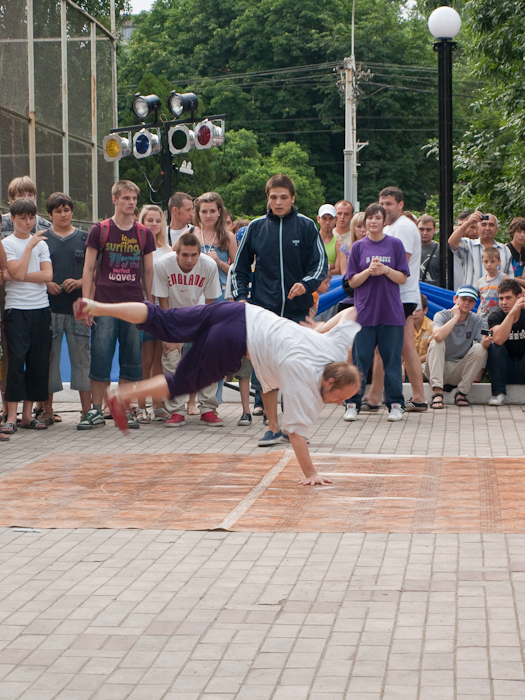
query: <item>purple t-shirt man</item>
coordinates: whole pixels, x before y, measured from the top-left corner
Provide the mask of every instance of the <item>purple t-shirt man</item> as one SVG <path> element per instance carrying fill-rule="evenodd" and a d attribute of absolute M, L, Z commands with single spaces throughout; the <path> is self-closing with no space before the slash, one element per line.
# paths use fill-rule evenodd
<path fill-rule="evenodd" d="M 111 218 L 107 241 L 102 256 L 100 269 L 96 282 L 95 300 L 104 303 L 115 303 L 137 301 L 144 302 L 141 277 L 141 253 L 136 222 L 130 230 L 120 230 Z M 100 250 L 101 224 L 97 223 L 92 226 L 85 245 Z M 146 240 L 142 255 L 148 254 L 156 250 L 155 240 L 150 229 L 146 227 Z"/>
<path fill-rule="evenodd" d="M 385 275 L 371 276 L 361 285 L 354 289 L 354 301 L 358 314 L 357 321 L 364 327 L 370 327 L 379 325 L 398 326 L 405 326 L 405 316 L 400 294 L 400 287 Z M 399 239 L 385 235 L 381 241 L 374 241 L 366 237 L 355 242 L 351 247 L 345 279 L 349 279 L 354 275 L 366 270 L 374 258 L 378 258 L 380 262 L 395 270 L 402 272 L 408 276 L 410 274 L 404 246 Z"/>

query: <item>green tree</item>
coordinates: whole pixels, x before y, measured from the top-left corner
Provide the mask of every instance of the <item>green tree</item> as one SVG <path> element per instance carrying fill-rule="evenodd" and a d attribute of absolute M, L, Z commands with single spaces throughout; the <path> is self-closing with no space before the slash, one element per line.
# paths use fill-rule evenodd
<path fill-rule="evenodd" d="M 227 128 L 252 130 L 257 136 L 262 156 L 270 156 L 275 145 L 292 140 L 301 146 L 324 186 L 328 202 L 341 198 L 343 189 L 344 106 L 332 68 L 350 53 L 351 0 L 327 0 L 322 4 L 307 0 L 298 5 L 286 0 L 263 0 L 259 3 L 237 0 L 210 3 L 204 0 L 157 0 L 151 11 L 138 16 L 136 32 L 120 57 L 120 98 L 127 106 L 145 72 L 164 77 L 171 86 L 196 92 L 200 101 L 200 114 L 227 113 Z M 426 158 L 421 148 L 437 129 L 435 55 L 425 22 L 416 11 L 408 11 L 402 0 L 356 0 L 356 57 L 372 65 L 374 77 L 365 84 L 359 110 L 358 137 L 371 143 L 361 153 L 360 188 L 363 205 L 376 198 L 380 187 L 394 183 L 406 190 L 408 207 L 423 209 L 427 197 L 437 190 L 437 163 Z M 399 64 L 410 66 L 406 71 Z"/>

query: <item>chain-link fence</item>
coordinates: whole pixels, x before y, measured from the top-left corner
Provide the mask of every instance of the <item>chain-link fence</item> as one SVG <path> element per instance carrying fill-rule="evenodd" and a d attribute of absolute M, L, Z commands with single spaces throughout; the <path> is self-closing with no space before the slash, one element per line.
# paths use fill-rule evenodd
<path fill-rule="evenodd" d="M 103 138 L 116 123 L 116 105 L 114 97 L 116 84 L 115 39 L 107 29 L 69 0 L 0 0 L 0 210 L 8 211 L 7 186 L 15 176 L 29 175 L 36 184 L 38 212 L 45 216 L 45 201 L 53 191 L 65 191 L 75 202 L 75 222 L 84 227 L 113 213 L 110 190 L 117 175 L 116 164 L 105 162 L 101 146 Z"/>

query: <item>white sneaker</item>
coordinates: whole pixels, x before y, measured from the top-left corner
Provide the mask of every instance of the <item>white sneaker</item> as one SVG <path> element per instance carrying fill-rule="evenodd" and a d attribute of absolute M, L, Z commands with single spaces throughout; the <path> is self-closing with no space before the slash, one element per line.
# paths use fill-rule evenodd
<path fill-rule="evenodd" d="M 356 405 L 356 404 L 351 403 L 353 404 L 347 404 L 347 407 L 345 413 L 343 417 L 343 420 L 349 422 L 356 421 L 357 419 L 358 413 Z"/>
<path fill-rule="evenodd" d="M 505 397 L 506 396 L 502 393 L 499 394 L 491 397 L 488 402 L 488 405 L 493 406 L 500 406 L 504 403 Z"/>
<path fill-rule="evenodd" d="M 391 409 L 387 421 L 394 422 L 401 421 L 403 416 L 404 411 L 400 403 L 395 403 L 391 405 Z"/>

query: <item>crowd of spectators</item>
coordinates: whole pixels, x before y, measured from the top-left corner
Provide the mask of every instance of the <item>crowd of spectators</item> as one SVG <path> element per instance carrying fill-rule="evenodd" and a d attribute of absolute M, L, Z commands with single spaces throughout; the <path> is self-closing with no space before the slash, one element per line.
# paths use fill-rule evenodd
<path fill-rule="evenodd" d="M 166 213 L 153 204 L 137 210 L 138 187 L 130 181 L 120 181 L 111 188 L 115 215 L 85 231 L 74 226 L 74 201 L 65 193 L 55 192 L 45 202 L 49 220 L 37 215 L 35 184 L 27 177 L 15 178 L 8 187 L 10 211 L 2 216 L 0 245 L 1 373 L 2 407 L 0 441 L 6 441 L 20 428 L 41 431 L 62 418 L 53 409 L 53 395 L 63 390 L 60 363 L 64 335 L 71 365 L 71 389 L 78 391 L 82 409 L 77 430 L 93 430 L 111 418 L 104 403 L 118 341 L 119 384 L 132 383 L 164 373 L 172 374 L 190 345 L 164 342 L 129 323 L 108 316 L 82 321 L 74 319 L 73 304 L 80 296 L 107 303 L 148 300 L 167 310 L 231 300 L 253 303 L 299 324 L 308 316 L 325 321 L 344 308 L 355 305 L 361 327 L 349 357 L 362 374 L 359 391 L 345 401 L 344 421 L 357 421 L 360 412 L 377 412 L 384 401 L 390 421 L 400 421 L 406 413 L 428 411 L 423 382 L 430 383 L 433 409 L 444 408 L 444 391 L 453 391 L 456 406 L 469 406 L 468 394 L 473 383 L 489 377 L 491 384 L 490 406 L 504 403 L 508 384 L 525 384 L 525 217 L 511 222 L 506 245 L 495 238 L 500 227 L 495 215 L 463 211 L 448 242 L 454 256 L 455 305 L 428 317 L 428 302 L 418 283 L 440 285 L 440 258 L 435 219 L 427 214 L 416 218 L 406 209 L 402 190 L 387 186 L 364 212 L 355 213 L 353 204 L 345 200 L 320 206 L 316 223 L 296 211 L 294 182 L 286 175 L 276 175 L 267 182 L 267 213 L 253 220 L 232 218 L 219 194 L 210 191 L 194 199 L 185 192 L 173 193 Z M 159 420 L 167 427 L 182 427 L 193 414 L 204 426 L 221 427 L 222 381 L 202 389 L 199 393 L 153 403 L 149 411 L 144 399 L 127 416 L 131 430 Z M 287 440 L 278 423 L 278 389 L 264 393 L 247 357 L 233 377 L 238 383 L 243 410 L 238 425 L 251 425 L 253 416 L 262 416 L 266 431 L 258 444 L 264 446 Z M 333 275 L 342 275 L 346 297 L 337 304 L 318 315 L 319 296 L 326 292 Z M 410 383 L 413 396 L 405 402 L 402 382 Z M 252 413 L 250 409 L 250 387 L 256 396 Z"/>

